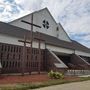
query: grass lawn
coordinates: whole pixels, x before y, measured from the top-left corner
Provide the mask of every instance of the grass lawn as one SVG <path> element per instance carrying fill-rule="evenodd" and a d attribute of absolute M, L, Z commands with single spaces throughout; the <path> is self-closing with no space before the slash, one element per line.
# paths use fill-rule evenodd
<path fill-rule="evenodd" d="M 38 88 L 45 87 L 53 85 L 66 84 L 64 83 L 78 82 L 83 81 L 90 80 L 90 77 L 81 77 L 77 79 L 52 79 L 44 82 L 30 83 L 14 84 L 2 85 L 0 85 L 0 90 L 25 90 Z"/>

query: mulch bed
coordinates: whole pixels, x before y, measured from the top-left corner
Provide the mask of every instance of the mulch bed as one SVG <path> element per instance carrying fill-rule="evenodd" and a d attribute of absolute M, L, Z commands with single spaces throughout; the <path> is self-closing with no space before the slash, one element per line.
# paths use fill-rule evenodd
<path fill-rule="evenodd" d="M 9 84 L 20 83 L 24 83 L 37 82 L 41 82 L 49 80 L 48 76 L 46 75 L 27 75 L 23 76 L 19 75 L 11 75 L 9 76 L 5 75 L 7 76 L 3 75 L 5 76 L 0 76 L 0 84 Z"/>
<path fill-rule="evenodd" d="M 23 76 L 19 75 L 1 75 L 0 78 L 0 84 L 11 84 L 24 83 L 38 82 L 42 82 L 50 80 L 50 79 L 47 74 L 42 74 L 38 75 L 34 74 L 36 75 L 27 75 Z M 64 79 L 69 81 L 70 80 L 79 80 L 79 77 L 75 77 L 70 76 L 66 77 Z"/>

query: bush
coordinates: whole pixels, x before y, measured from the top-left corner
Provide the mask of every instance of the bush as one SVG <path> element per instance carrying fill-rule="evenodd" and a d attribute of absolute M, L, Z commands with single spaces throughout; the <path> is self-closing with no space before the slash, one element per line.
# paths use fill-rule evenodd
<path fill-rule="evenodd" d="M 55 72 L 51 70 L 48 74 L 48 76 L 52 79 L 63 79 L 64 77 L 64 75 L 63 74 L 59 72 Z"/>
<path fill-rule="evenodd" d="M 53 78 L 55 73 L 51 70 L 48 74 L 49 77 L 52 78 Z"/>

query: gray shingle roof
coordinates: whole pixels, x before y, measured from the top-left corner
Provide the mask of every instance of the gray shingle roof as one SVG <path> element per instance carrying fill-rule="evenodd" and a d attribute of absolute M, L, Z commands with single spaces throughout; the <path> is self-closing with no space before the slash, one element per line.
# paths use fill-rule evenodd
<path fill-rule="evenodd" d="M 73 42 L 69 42 L 63 41 L 55 37 L 40 33 L 41 34 L 41 38 L 45 40 L 47 44 L 49 44 L 61 47 L 75 50 L 78 50 L 90 53 L 90 49 L 73 40 L 71 41 Z M 0 33 L 9 35 L 15 37 L 23 38 L 25 34 L 26 35 L 27 35 L 29 39 L 30 35 L 30 31 L 24 29 L 11 25 L 7 23 L 0 22 Z M 36 33 L 34 31 L 34 37 L 36 37 Z"/>

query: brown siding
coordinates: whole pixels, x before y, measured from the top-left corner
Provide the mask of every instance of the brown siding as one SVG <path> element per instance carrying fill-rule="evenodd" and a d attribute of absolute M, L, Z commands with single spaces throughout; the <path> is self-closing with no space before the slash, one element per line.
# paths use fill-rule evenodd
<path fill-rule="evenodd" d="M 11 73 L 22 72 L 22 57 L 23 53 L 22 55 L 23 51 L 23 47 L 21 46 L 14 45 L 2 43 L 0 43 L 0 59 L 2 66 L 2 73 Z M 31 54 L 30 50 L 31 51 L 30 49 L 32 48 L 28 47 L 26 49 L 26 59 L 24 63 L 24 68 L 25 72 L 34 71 L 38 71 L 38 66 L 39 62 L 38 58 L 39 60 L 39 50 L 35 48 L 33 48 L 32 53 L 32 61 L 31 58 L 30 52 Z M 45 57 L 44 59 L 45 55 L 45 51 L 43 50 L 41 50 L 41 61 L 40 59 L 41 63 L 40 61 L 41 65 L 40 70 L 43 71 L 45 70 L 45 59 L 44 61 Z"/>

